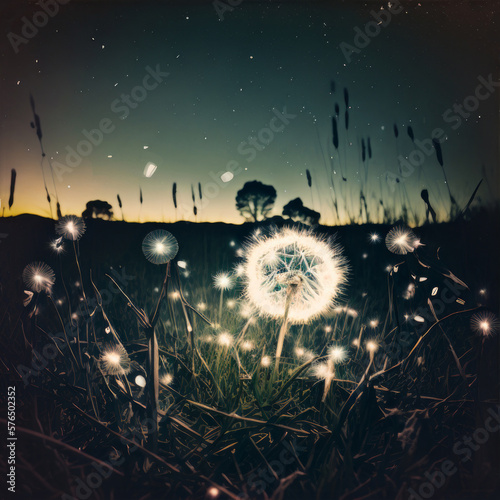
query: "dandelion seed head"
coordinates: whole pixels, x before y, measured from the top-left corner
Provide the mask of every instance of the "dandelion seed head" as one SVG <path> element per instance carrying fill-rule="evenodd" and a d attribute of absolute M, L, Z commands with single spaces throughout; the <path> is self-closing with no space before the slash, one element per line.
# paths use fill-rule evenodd
<path fill-rule="evenodd" d="M 147 260 L 155 265 L 165 264 L 173 259 L 177 255 L 179 248 L 176 238 L 168 231 L 160 229 L 151 232 L 147 234 L 142 243 L 142 250 Z"/>
<path fill-rule="evenodd" d="M 234 271 L 236 275 L 236 276 L 240 277 L 244 275 L 245 268 L 243 264 L 240 263 L 235 266 Z"/>
<path fill-rule="evenodd" d="M 64 252 L 65 250 L 63 242 L 62 243 L 63 237 L 61 236 L 57 238 L 50 243 L 50 248 L 57 254 L 65 253 Z"/>
<path fill-rule="evenodd" d="M 247 340 L 247 341 L 242 342 L 241 347 L 242 350 L 245 351 L 250 351 L 254 349 L 254 345 L 253 342 Z"/>
<path fill-rule="evenodd" d="M 340 363 L 344 362 L 347 358 L 347 352 L 345 348 L 341 346 L 330 346 L 328 350 L 328 355 L 330 358 L 334 363 Z"/>
<path fill-rule="evenodd" d="M 369 235 L 369 241 L 373 243 L 379 242 L 380 238 L 379 234 L 374 232 Z"/>
<path fill-rule="evenodd" d="M 25 285 L 30 291 L 40 293 L 38 292 L 44 291 L 50 294 L 51 289 L 55 282 L 55 274 L 51 267 L 42 262 L 33 262 L 25 267 L 22 274 L 22 278 Z"/>
<path fill-rule="evenodd" d="M 474 314 L 471 318 L 471 329 L 480 335 L 485 337 L 489 337 L 497 333 L 500 327 L 500 322 L 496 316 L 492 312 L 486 311 Z"/>
<path fill-rule="evenodd" d="M 325 314 L 331 310 L 335 298 L 340 294 L 342 286 L 346 280 L 347 269 L 345 260 L 339 248 L 307 231 L 285 228 L 266 236 L 260 235 L 252 240 L 245 250 L 245 266 L 246 296 L 250 303 L 261 315 L 277 319 L 284 316 L 287 300 L 289 300 L 288 320 L 292 323 L 306 323 L 310 320 Z"/>
<path fill-rule="evenodd" d="M 347 315 L 354 318 L 358 317 L 359 313 L 355 310 L 351 308 L 348 308 L 347 311 Z"/>
<path fill-rule="evenodd" d="M 271 357 L 269 356 L 263 356 L 261 360 L 261 365 L 265 367 L 269 367 L 271 364 Z"/>
<path fill-rule="evenodd" d="M 373 319 L 369 321 L 369 326 L 374 329 L 378 326 L 379 322 L 377 319 Z"/>
<path fill-rule="evenodd" d="M 378 350 L 379 346 L 377 341 L 373 339 L 369 339 L 371 340 L 367 340 L 365 344 L 365 347 L 368 352 L 372 354 L 376 352 Z"/>
<path fill-rule="evenodd" d="M 121 344 L 119 344 L 105 348 L 99 359 L 100 366 L 104 373 L 111 376 L 124 375 L 130 372 L 130 359 L 125 349 Z"/>
<path fill-rule="evenodd" d="M 305 354 L 306 350 L 302 347 L 296 347 L 294 351 L 297 357 L 302 358 Z"/>
<path fill-rule="evenodd" d="M 56 233 L 66 239 L 73 241 L 77 241 L 82 237 L 86 230 L 86 226 L 83 218 L 75 215 L 70 215 L 60 218 L 57 222 L 55 227 Z"/>
<path fill-rule="evenodd" d="M 166 386 L 169 386 L 173 381 L 173 375 L 169 373 L 164 373 L 160 378 L 160 383 L 161 383 Z"/>
<path fill-rule="evenodd" d="M 205 311 L 207 307 L 207 305 L 203 302 L 199 302 L 197 305 L 197 309 L 199 309 L 201 311 Z"/>
<path fill-rule="evenodd" d="M 233 309 L 234 308 L 236 304 L 235 300 L 231 299 L 227 301 L 226 304 L 229 309 Z"/>
<path fill-rule="evenodd" d="M 218 344 L 225 347 L 232 345 L 234 339 L 233 339 L 232 335 L 227 332 L 222 332 L 218 334 L 217 339 Z"/>
<path fill-rule="evenodd" d="M 393 253 L 400 255 L 405 255 L 414 251 L 416 247 L 420 245 L 420 242 L 415 235 L 410 229 L 403 226 L 398 226 L 391 229 L 387 235 L 385 240 L 387 248 Z"/>
<path fill-rule="evenodd" d="M 222 272 L 218 273 L 214 276 L 214 287 L 222 291 L 223 290 L 228 290 L 232 288 L 234 284 L 232 277 L 227 273 Z"/>
<path fill-rule="evenodd" d="M 354 347 L 358 347 L 360 346 L 360 342 L 359 338 L 355 338 L 352 342 L 352 344 Z"/>
<path fill-rule="evenodd" d="M 331 366 L 326 362 L 322 362 L 314 365 L 312 369 L 313 375 L 317 378 L 321 380 L 330 381 L 335 377 L 335 373 L 332 366 Z"/>

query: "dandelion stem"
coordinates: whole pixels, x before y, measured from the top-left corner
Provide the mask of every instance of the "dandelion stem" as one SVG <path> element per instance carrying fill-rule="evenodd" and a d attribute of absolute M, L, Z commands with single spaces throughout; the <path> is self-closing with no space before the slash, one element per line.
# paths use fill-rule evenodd
<path fill-rule="evenodd" d="M 223 301 L 223 294 L 224 290 L 225 289 L 221 288 L 220 298 L 219 309 L 219 324 L 221 324 L 222 311 Z"/>
<path fill-rule="evenodd" d="M 274 373 L 277 374 L 279 365 L 279 362 L 283 346 L 285 336 L 287 332 L 288 328 L 288 321 L 289 311 L 292 299 L 297 290 L 297 285 L 290 283 L 287 289 L 287 295 L 286 299 L 284 317 L 282 325 L 280 329 L 276 353 L 276 357 Z"/>

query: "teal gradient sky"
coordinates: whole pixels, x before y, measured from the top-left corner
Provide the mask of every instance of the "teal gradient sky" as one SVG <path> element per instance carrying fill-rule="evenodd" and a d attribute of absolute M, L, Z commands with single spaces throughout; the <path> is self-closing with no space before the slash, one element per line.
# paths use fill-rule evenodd
<path fill-rule="evenodd" d="M 418 140 L 426 140 L 437 127 L 444 129 L 443 155 L 450 188 L 460 205 L 465 205 L 479 179 L 485 179 L 478 196 L 484 203 L 493 200 L 499 180 L 499 90 L 494 89 L 461 124 L 446 111 L 475 93 L 479 77 L 499 79 L 500 9 L 497 2 L 457 2 L 403 2 L 404 8 L 348 63 L 339 44 L 353 42 L 356 27 L 363 29 L 383 4 L 372 2 L 243 2 L 220 19 L 211 2 L 125 3 L 69 1 L 34 37 L 14 49 L 7 34 L 21 34 L 24 16 L 31 20 L 40 7 L 31 2 L 3 7 L 1 51 L 0 199 L 6 215 L 27 212 L 50 216 L 40 164 L 40 147 L 30 123 L 33 118 L 28 97 L 32 93 L 42 123 L 44 148 L 54 167 L 54 180 L 46 162 L 43 169 L 50 196 L 58 195 L 63 213 L 81 213 L 90 199 L 108 200 L 121 218 L 115 196 L 120 195 L 126 220 L 196 220 L 192 212 L 191 185 L 201 184 L 205 200 L 197 201 L 199 221 L 242 222 L 233 199 L 245 182 L 256 179 L 274 186 L 278 193 L 274 215 L 292 198 L 300 196 L 306 205 L 322 213 L 321 223 L 334 223 L 328 158 L 334 155 L 334 189 L 340 205 L 356 215 L 359 209 L 359 191 L 362 186 L 376 219 L 380 197 L 388 207 L 405 196 L 414 212 L 424 214 L 419 191 L 427 187 L 437 210 L 444 218 L 450 205 L 442 171 L 433 154 L 392 193 L 386 172 L 398 173 L 397 154 L 408 155 L 415 148 L 405 131 L 410 124 Z M 67 151 L 86 139 L 84 131 L 94 129 L 105 123 L 107 133 L 92 135 L 96 143 L 78 165 L 68 168 Z M 293 115 L 261 150 L 252 155 L 243 143 L 256 136 L 269 140 L 267 129 L 277 110 Z M 332 147 L 331 117 L 336 103 L 341 106 L 339 154 Z M 366 172 L 361 162 L 360 140 L 370 136 L 373 153 Z M 7 209 L 11 168 L 18 172 L 13 210 Z M 343 130 L 344 87 L 350 91 L 350 128 Z M 124 106 L 124 96 L 145 83 L 151 90 L 134 92 L 140 101 Z M 219 180 L 230 164 L 239 172 L 227 184 Z M 171 195 L 173 181 L 178 185 L 179 208 L 175 212 Z M 143 176 L 148 161 L 158 166 L 151 178 Z M 169 75 L 144 80 L 153 68 Z M 306 169 L 312 171 L 312 193 L 306 183 Z M 392 124 L 397 123 L 401 136 L 395 141 Z M 144 205 L 139 204 L 139 189 L 143 191 Z M 331 79 L 337 84 L 332 95 Z"/>

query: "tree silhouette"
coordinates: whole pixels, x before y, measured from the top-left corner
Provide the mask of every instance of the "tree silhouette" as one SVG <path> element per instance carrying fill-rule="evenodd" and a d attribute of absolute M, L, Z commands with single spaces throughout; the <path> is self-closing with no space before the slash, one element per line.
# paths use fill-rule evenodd
<path fill-rule="evenodd" d="M 260 220 L 265 220 L 268 216 L 272 209 L 277 195 L 275 188 L 270 185 L 266 185 L 256 180 L 245 183 L 242 189 L 237 192 L 236 201 L 236 208 L 247 221 L 252 221 L 256 222 Z"/>
<path fill-rule="evenodd" d="M 82 213 L 82 218 L 89 218 L 100 217 L 102 218 L 107 217 L 108 220 L 112 218 L 113 216 L 112 206 L 107 202 L 99 200 L 93 200 L 86 203 L 86 209 Z"/>
<path fill-rule="evenodd" d="M 299 221 L 305 224 L 314 225 L 318 224 L 320 217 L 320 213 L 317 212 L 304 206 L 302 200 L 299 198 L 295 198 L 283 207 L 282 215 L 286 216 L 295 221 Z"/>

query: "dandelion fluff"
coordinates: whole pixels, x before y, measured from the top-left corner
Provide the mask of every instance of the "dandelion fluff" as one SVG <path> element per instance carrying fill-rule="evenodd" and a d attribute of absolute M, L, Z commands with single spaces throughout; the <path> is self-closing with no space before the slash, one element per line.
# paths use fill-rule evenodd
<path fill-rule="evenodd" d="M 288 300 L 288 322 L 293 323 L 305 323 L 330 311 L 334 300 L 340 293 L 342 286 L 346 280 L 347 266 L 339 248 L 307 231 L 285 228 L 268 236 L 256 235 L 246 249 L 245 256 L 245 264 L 246 296 L 252 306 L 262 315 L 276 319 L 284 317 Z"/>
<path fill-rule="evenodd" d="M 488 311 L 484 311 L 479 313 L 474 314 L 471 318 L 471 326 L 472 330 L 481 335 L 485 337 L 491 336 L 498 332 L 500 327 L 500 323 L 497 317 L 492 313 Z"/>
<path fill-rule="evenodd" d="M 173 375 L 169 373 L 164 373 L 160 378 L 160 383 L 161 383 L 166 386 L 169 386 L 173 381 Z"/>
<path fill-rule="evenodd" d="M 60 218 L 56 224 L 55 229 L 57 234 L 69 240 L 76 241 L 82 237 L 86 230 L 86 226 L 83 218 L 75 215 L 68 215 Z"/>
<path fill-rule="evenodd" d="M 317 378 L 321 380 L 325 380 L 327 382 L 331 382 L 332 379 L 335 378 L 335 373 L 333 368 L 330 363 L 325 362 L 321 362 L 314 365 L 312 369 L 313 375 Z"/>
<path fill-rule="evenodd" d="M 388 249 L 393 253 L 400 255 L 405 255 L 414 251 L 417 246 L 419 246 L 419 241 L 414 233 L 408 228 L 402 226 L 398 226 L 390 230 L 386 237 L 385 242 Z"/>
<path fill-rule="evenodd" d="M 33 262 L 26 266 L 23 271 L 22 276 L 23 282 L 30 291 L 38 293 L 42 291 L 50 292 L 51 288 L 55 282 L 55 274 L 51 267 L 42 262 Z"/>
<path fill-rule="evenodd" d="M 157 265 L 164 264 L 172 260 L 177 254 L 179 247 L 177 240 L 169 231 L 159 229 L 148 233 L 144 239 L 142 245 L 142 250 L 147 260 L 152 263 Z"/>
<path fill-rule="evenodd" d="M 334 364 L 343 363 L 347 358 L 347 352 L 345 348 L 341 346 L 334 346 L 336 345 L 332 346 L 328 349 L 328 355 L 332 362 L 336 363 Z"/>
<path fill-rule="evenodd" d="M 234 283 L 233 279 L 232 278 L 228 273 L 220 272 L 213 277 L 214 281 L 214 287 L 217 289 L 222 291 L 231 289 L 233 287 Z"/>
<path fill-rule="evenodd" d="M 99 359 L 99 363 L 101 368 L 105 374 L 112 376 L 124 375 L 130 372 L 130 359 L 126 350 L 120 343 L 119 344 L 106 348 L 102 353 Z"/>

